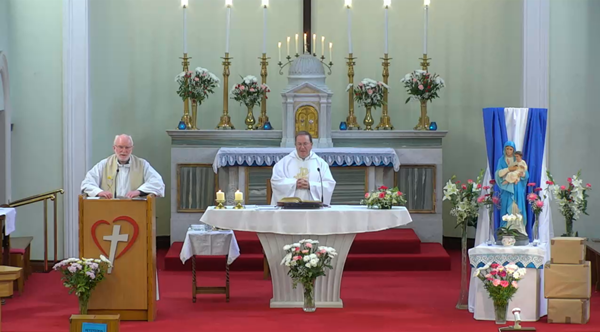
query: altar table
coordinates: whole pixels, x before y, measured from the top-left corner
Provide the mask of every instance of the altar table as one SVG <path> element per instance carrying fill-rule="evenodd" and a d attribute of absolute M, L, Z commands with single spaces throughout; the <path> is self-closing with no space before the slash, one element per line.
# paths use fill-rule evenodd
<path fill-rule="evenodd" d="M 536 321 L 547 314 L 547 301 L 544 297 L 543 272 L 546 250 L 546 243 L 538 246 L 502 246 L 496 245 L 490 246 L 482 244 L 469 250 L 469 257 L 472 271 L 489 263 L 495 263 L 503 265 L 513 263 L 522 268 L 526 268 L 526 276 L 517 283 L 519 287 L 509 304 L 508 310 L 509 316 L 512 309 L 517 307 L 521 309 L 521 321 Z M 471 281 L 470 293 L 475 292 L 475 296 L 469 296 L 475 303 L 469 303 L 469 307 L 474 307 L 473 311 L 475 320 L 495 320 L 494 308 L 493 303 L 484 287 L 481 280 L 471 276 Z"/>
<path fill-rule="evenodd" d="M 395 207 L 390 210 L 369 209 L 365 206 L 334 205 L 330 207 L 316 210 L 299 210 L 281 209 L 270 206 L 247 206 L 246 209 L 235 210 L 230 207 L 220 210 L 209 207 L 199 221 L 224 229 L 257 232 L 270 267 L 273 291 L 273 297 L 270 302 L 270 308 L 299 308 L 303 306 L 302 286 L 292 289 L 292 280 L 287 274 L 289 268 L 280 264 L 285 254 L 283 247 L 288 244 L 296 243 L 303 239 L 319 240 L 319 246 L 333 247 L 339 253 L 332 261 L 333 269 L 325 271 L 326 276 L 317 278 L 315 289 L 316 307 L 342 308 L 343 304 L 340 293 L 344 264 L 356 233 L 373 232 L 398 227 L 413 222 L 409 213 L 405 207 Z"/>

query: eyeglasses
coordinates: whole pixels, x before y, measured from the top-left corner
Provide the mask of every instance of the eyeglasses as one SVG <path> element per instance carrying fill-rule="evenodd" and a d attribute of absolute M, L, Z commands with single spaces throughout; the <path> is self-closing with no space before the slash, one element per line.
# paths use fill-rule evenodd
<path fill-rule="evenodd" d="M 116 146 L 114 147 L 120 150 L 131 150 L 132 148 L 132 146 Z"/>
<path fill-rule="evenodd" d="M 298 146 L 301 147 L 299 146 L 305 147 L 309 146 L 313 143 L 307 142 L 303 143 L 296 143 L 296 146 Z"/>

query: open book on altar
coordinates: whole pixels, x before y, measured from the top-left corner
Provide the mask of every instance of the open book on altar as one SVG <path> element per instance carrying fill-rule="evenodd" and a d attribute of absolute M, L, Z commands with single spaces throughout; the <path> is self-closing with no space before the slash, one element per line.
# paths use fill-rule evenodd
<path fill-rule="evenodd" d="M 278 201 L 276 205 L 286 209 L 317 209 L 321 208 L 325 206 L 321 201 L 307 200 L 303 200 L 297 197 L 285 197 Z"/>

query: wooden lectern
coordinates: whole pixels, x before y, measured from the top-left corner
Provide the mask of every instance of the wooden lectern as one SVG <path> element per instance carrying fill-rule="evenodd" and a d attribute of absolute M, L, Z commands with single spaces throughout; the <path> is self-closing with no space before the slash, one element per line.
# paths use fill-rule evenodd
<path fill-rule="evenodd" d="M 119 314 L 122 321 L 153 321 L 156 316 L 157 282 L 156 260 L 155 199 L 152 195 L 144 199 L 103 199 L 87 198 L 81 194 L 79 198 L 79 251 L 80 257 L 89 258 L 98 258 L 103 255 L 113 262 L 113 267 L 92 293 L 88 307 L 88 315 L 110 315 Z"/>

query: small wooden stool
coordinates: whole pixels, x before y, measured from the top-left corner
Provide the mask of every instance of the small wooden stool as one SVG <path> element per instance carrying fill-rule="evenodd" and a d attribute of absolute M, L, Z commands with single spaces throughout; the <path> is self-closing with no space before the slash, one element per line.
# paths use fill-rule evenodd
<path fill-rule="evenodd" d="M 203 286 L 201 287 L 197 286 L 196 275 L 196 257 L 194 254 L 191 258 L 192 262 L 192 302 L 195 303 L 197 294 L 225 294 L 226 298 L 226 302 L 229 302 L 229 264 L 227 264 L 228 256 L 225 256 L 226 262 L 226 287 L 207 287 Z"/>

